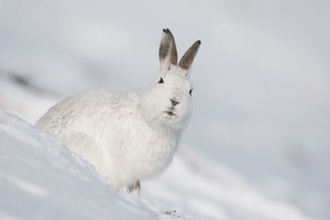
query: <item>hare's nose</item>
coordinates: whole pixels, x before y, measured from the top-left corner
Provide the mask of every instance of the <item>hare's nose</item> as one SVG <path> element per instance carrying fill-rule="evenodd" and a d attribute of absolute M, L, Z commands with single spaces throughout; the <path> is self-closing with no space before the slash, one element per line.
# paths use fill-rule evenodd
<path fill-rule="evenodd" d="M 172 99 L 170 99 L 172 103 L 173 106 L 175 106 L 180 103 Z"/>

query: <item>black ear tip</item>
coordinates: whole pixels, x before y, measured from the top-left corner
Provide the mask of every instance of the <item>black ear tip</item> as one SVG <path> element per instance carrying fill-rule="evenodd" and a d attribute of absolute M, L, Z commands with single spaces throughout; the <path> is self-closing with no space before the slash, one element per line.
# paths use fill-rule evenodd
<path fill-rule="evenodd" d="M 167 28 L 162 30 L 164 31 L 162 32 L 168 33 L 171 31 Z"/>
<path fill-rule="evenodd" d="M 201 44 L 201 41 L 200 40 L 196 41 L 199 43 L 197 44 Z"/>

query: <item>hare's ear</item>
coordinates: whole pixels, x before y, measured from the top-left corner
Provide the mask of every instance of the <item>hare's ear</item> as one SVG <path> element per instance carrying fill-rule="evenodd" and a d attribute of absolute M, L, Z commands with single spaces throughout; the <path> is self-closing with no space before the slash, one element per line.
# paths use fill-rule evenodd
<path fill-rule="evenodd" d="M 202 42 L 198 40 L 188 49 L 181 59 L 179 63 L 179 67 L 185 70 L 185 76 L 189 77 L 190 70 L 194 59 L 197 53 L 201 43 Z"/>
<path fill-rule="evenodd" d="M 177 60 L 178 58 L 176 46 L 175 42 L 174 37 L 170 31 L 169 29 L 163 29 L 163 31 L 159 49 L 159 58 L 162 70 L 169 70 L 171 65 L 177 65 Z"/>

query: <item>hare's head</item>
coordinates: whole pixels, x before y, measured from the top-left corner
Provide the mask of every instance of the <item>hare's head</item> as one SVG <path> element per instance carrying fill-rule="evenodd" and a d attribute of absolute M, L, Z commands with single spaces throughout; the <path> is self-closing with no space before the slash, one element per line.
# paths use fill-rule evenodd
<path fill-rule="evenodd" d="M 159 123 L 181 129 L 187 125 L 192 113 L 192 104 L 191 99 L 193 87 L 191 82 L 189 80 L 190 72 L 193 61 L 201 43 L 200 41 L 196 41 L 185 53 L 178 64 L 177 63 L 178 58 L 176 46 L 174 38 L 169 29 L 164 29 L 161 40 L 159 49 L 160 69 L 158 76 L 152 87 L 145 93 L 142 99 L 141 108 L 143 117 L 153 123 Z"/>

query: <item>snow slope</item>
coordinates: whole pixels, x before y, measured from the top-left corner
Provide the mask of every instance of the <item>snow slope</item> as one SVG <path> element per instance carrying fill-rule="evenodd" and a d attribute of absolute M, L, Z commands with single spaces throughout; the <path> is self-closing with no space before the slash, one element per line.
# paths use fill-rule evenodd
<path fill-rule="evenodd" d="M 220 220 L 218 219 L 253 220 L 257 219 L 266 220 L 281 220 L 285 219 L 296 220 L 318 219 L 310 217 L 297 208 L 296 206 L 289 203 L 275 200 L 265 195 L 248 180 L 243 176 L 232 169 L 220 163 L 215 162 L 197 152 L 189 150 L 186 147 L 175 160 L 171 169 L 163 175 L 154 183 L 148 183 L 144 184 L 144 191 L 142 191 L 143 201 L 147 201 L 147 204 L 155 210 L 161 210 L 164 206 L 179 210 L 179 213 L 190 213 L 189 217 L 198 217 L 201 219 L 207 219 Z"/>
<path fill-rule="evenodd" d="M 12 115 L 6 113 L 0 109 L 0 200 L 0 219 L 119 219 L 139 219 L 143 220 L 148 219 L 158 219 L 157 214 L 152 211 L 145 205 L 132 196 L 124 194 L 117 194 L 97 175 L 92 167 L 78 156 L 71 154 L 58 138 L 43 132 Z"/>

